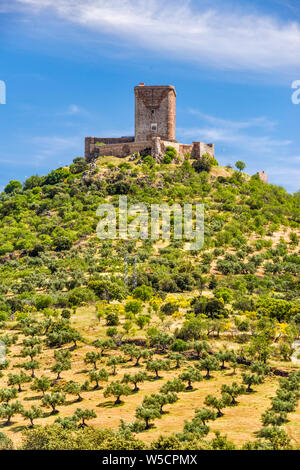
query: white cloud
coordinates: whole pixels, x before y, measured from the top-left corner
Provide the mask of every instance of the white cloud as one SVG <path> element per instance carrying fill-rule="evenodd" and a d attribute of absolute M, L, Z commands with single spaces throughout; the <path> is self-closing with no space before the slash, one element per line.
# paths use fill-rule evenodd
<path fill-rule="evenodd" d="M 197 116 L 212 124 L 217 125 L 221 127 L 239 130 L 241 129 L 254 128 L 261 128 L 272 129 L 277 126 L 277 122 L 269 120 L 265 117 L 261 117 L 253 118 L 243 121 L 235 121 L 221 118 L 214 116 L 209 115 L 202 112 L 194 109 L 189 109 L 190 114 Z"/>
<path fill-rule="evenodd" d="M 70 105 L 66 113 L 67 114 L 73 115 L 74 114 L 78 114 L 80 111 L 80 107 L 74 104 L 72 105 Z"/>
<path fill-rule="evenodd" d="M 198 5 L 197 9 L 191 0 L 168 0 L 164 2 L 155 0 L 77 0 L 15 0 L 17 4 L 29 8 L 31 12 L 41 13 L 45 10 L 54 12 L 59 18 L 116 38 L 123 44 L 129 43 L 136 48 L 142 47 L 160 53 L 223 69 L 262 71 L 291 70 L 300 71 L 300 24 L 296 21 L 286 21 L 266 14 L 248 13 L 241 6 L 239 11 L 232 11 L 225 7 L 205 8 Z"/>
<path fill-rule="evenodd" d="M 287 159 L 288 158 L 288 162 L 293 164 L 296 163 L 300 162 L 300 156 L 290 155 L 286 158 L 282 157 L 280 157 L 276 158 L 276 161 L 279 162 L 286 161 Z"/>
<path fill-rule="evenodd" d="M 285 187 L 292 192 L 299 191 L 300 187 L 299 188 L 300 174 L 300 169 L 296 169 L 293 165 L 284 168 L 275 166 L 273 167 L 270 165 L 267 170 L 268 175 L 271 183 L 280 185 Z M 289 162 L 287 157 L 287 159 L 287 165 Z"/>
<path fill-rule="evenodd" d="M 296 179 L 299 186 L 300 174 L 300 169 L 296 169 L 293 167 L 283 169 L 282 167 L 272 167 L 274 168 L 269 168 L 268 172 L 270 175 L 281 176 L 287 176 L 291 177 L 295 179 L 295 180 L 296 182 Z"/>
<path fill-rule="evenodd" d="M 201 122 L 199 126 L 191 128 L 179 128 L 178 133 L 182 139 L 197 141 L 197 140 L 216 143 L 217 157 L 221 164 L 233 163 L 238 160 L 243 159 L 247 164 L 247 170 L 251 174 L 263 169 L 267 172 L 271 183 L 285 186 L 289 191 L 295 191 L 299 188 L 300 170 L 294 167 L 300 160 L 298 155 L 291 156 L 292 141 L 273 137 L 271 132 L 276 127 L 276 123 L 264 117 L 259 117 L 236 121 L 206 114 L 190 109 L 196 120 L 198 117 Z"/>
<path fill-rule="evenodd" d="M 67 109 L 62 110 L 57 113 L 58 115 L 67 116 L 87 115 L 89 115 L 89 112 L 83 108 L 78 105 L 74 104 L 72 104 L 68 106 Z"/>
<path fill-rule="evenodd" d="M 178 132 L 183 138 L 203 141 L 208 142 L 213 142 L 217 144 L 230 145 L 232 149 L 241 149 L 243 153 L 251 151 L 254 155 L 261 154 L 269 154 L 276 151 L 281 148 L 284 148 L 292 144 L 292 141 L 276 139 L 267 135 L 255 135 L 259 132 L 269 130 L 273 130 L 276 125 L 276 123 L 264 117 L 259 117 L 241 121 L 237 121 L 229 120 L 205 114 L 192 109 L 192 113 L 200 118 L 204 121 L 204 125 L 196 127 L 183 128 L 179 128 Z"/>
<path fill-rule="evenodd" d="M 52 161 L 57 161 L 58 156 L 63 158 L 64 162 L 68 161 L 72 156 L 74 151 L 78 152 L 81 148 L 83 151 L 83 140 L 81 136 L 72 136 L 68 137 L 54 136 L 39 136 L 31 139 L 31 145 L 36 149 L 32 157 L 32 161 L 37 165 L 44 165 L 47 161 L 48 165 Z M 59 161 L 58 163 L 63 165 L 63 161 Z"/>

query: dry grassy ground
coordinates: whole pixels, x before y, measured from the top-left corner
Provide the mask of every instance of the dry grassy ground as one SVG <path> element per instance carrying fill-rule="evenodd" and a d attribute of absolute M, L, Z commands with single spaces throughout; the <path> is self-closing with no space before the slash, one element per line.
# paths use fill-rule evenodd
<path fill-rule="evenodd" d="M 50 410 L 45 408 L 44 417 L 36 420 L 36 424 L 52 423 L 59 416 L 64 417 L 73 415 L 77 407 L 91 409 L 96 412 L 97 418 L 90 421 L 93 426 L 117 429 L 121 418 L 126 422 L 134 421 L 136 407 L 142 403 L 143 397 L 159 390 L 163 383 L 179 375 L 180 370 L 161 371 L 162 380 L 152 380 L 153 374 L 148 372 L 149 380 L 139 385 L 140 391 L 127 397 L 122 398 L 123 403 L 117 406 L 113 405 L 113 398 L 104 398 L 103 389 L 90 391 L 81 393 L 84 399 L 81 403 L 74 402 L 75 397 L 67 395 L 67 404 L 58 407 L 59 415 L 51 415 Z M 231 440 L 240 446 L 247 441 L 255 438 L 254 432 L 261 427 L 260 416 L 270 405 L 270 401 L 278 386 L 278 379 L 274 377 L 268 377 L 263 384 L 255 387 L 255 393 L 239 396 L 239 405 L 224 409 L 224 416 L 210 423 L 211 431 L 218 430 L 228 435 Z M 139 438 L 147 442 L 159 436 L 181 431 L 185 420 L 193 418 L 195 408 L 203 406 L 207 394 L 220 395 L 221 384 L 230 384 L 234 381 L 241 382 L 241 373 L 243 369 L 239 367 L 235 376 L 231 369 L 212 373 L 213 379 L 194 384 L 194 390 L 180 393 L 178 402 L 165 407 L 166 412 L 161 419 L 155 421 L 155 426 L 148 431 L 139 434 Z M 90 343 L 96 338 L 103 335 L 105 328 L 95 318 L 94 307 L 80 308 L 73 318 L 73 324 L 82 334 L 88 344 L 80 343 L 78 349 L 72 352 L 72 370 L 63 372 L 61 384 L 68 380 L 73 380 L 82 384 L 88 377 L 88 371 L 92 369 L 91 365 L 86 365 L 84 361 L 85 353 L 94 349 Z M 21 443 L 22 431 L 28 423 L 19 415 L 12 417 L 12 424 L 8 427 L 3 425 L 4 420 L 0 420 L 0 430 L 4 430 L 17 446 Z M 17 344 L 11 348 L 9 358 L 11 362 L 10 370 L 4 372 L 4 376 L 0 381 L 0 388 L 7 386 L 7 376 L 9 372 L 19 372 L 13 367 L 25 361 L 20 355 L 22 337 L 20 336 Z M 44 374 L 54 379 L 55 375 L 50 369 L 54 362 L 54 350 L 49 348 L 43 348 L 41 359 L 41 368 L 36 373 L 36 377 Z M 289 415 L 290 422 L 285 426 L 295 446 L 300 444 L 300 406 L 297 411 Z M 18 398 L 26 409 L 33 405 L 40 406 L 42 394 L 30 390 L 30 384 L 23 385 L 24 392 L 20 393 Z M 121 380 L 125 372 L 134 373 L 139 369 L 128 363 L 117 366 L 117 376 L 110 375 L 109 381 Z M 213 343 L 216 350 L 225 342 L 230 348 L 237 345 L 230 345 L 230 338 L 225 338 Z M 119 352 L 113 351 L 108 353 L 98 367 L 105 367 L 109 370 L 105 363 L 109 354 L 115 354 Z M 285 368 L 293 370 L 290 363 L 285 363 Z"/>

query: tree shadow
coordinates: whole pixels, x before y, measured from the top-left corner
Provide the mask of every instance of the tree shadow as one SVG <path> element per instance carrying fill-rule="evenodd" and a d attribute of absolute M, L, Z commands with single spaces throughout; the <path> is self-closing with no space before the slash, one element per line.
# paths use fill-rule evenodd
<path fill-rule="evenodd" d="M 53 416 L 55 416 L 59 414 L 59 410 L 56 410 L 54 413 L 52 410 L 48 412 L 46 412 L 43 414 L 43 418 L 47 418 Z"/>
<path fill-rule="evenodd" d="M 152 376 L 147 376 L 147 380 L 150 382 L 156 382 L 163 379 L 163 377 L 159 376 L 160 377 Z"/>
<path fill-rule="evenodd" d="M 24 431 L 24 430 L 29 428 L 29 426 L 23 425 L 17 425 L 19 426 L 15 426 L 9 430 L 13 431 L 11 432 L 18 433 Z"/>
<path fill-rule="evenodd" d="M 149 424 L 149 425 L 147 429 L 146 428 L 138 432 L 141 433 L 146 433 L 154 429 L 156 429 L 156 427 L 154 423 L 153 423 Z"/>
<path fill-rule="evenodd" d="M 42 400 L 43 398 L 43 396 L 34 396 L 30 397 L 26 397 L 22 399 L 25 401 L 33 401 Z"/>
<path fill-rule="evenodd" d="M 11 423 L 7 424 L 6 421 L 4 422 L 0 425 L 0 429 L 7 428 L 11 427 L 14 423 L 12 420 Z"/>
<path fill-rule="evenodd" d="M 72 405 L 76 403 L 80 403 L 77 401 L 77 398 L 74 402 L 74 400 L 66 400 L 64 404 L 64 406 L 68 406 Z"/>
<path fill-rule="evenodd" d="M 108 402 L 100 403 L 97 405 L 96 405 L 97 407 L 106 408 L 117 408 L 123 406 L 124 406 L 125 403 L 121 401 L 121 403 L 117 404 L 116 405 L 114 401 L 106 401 Z"/>

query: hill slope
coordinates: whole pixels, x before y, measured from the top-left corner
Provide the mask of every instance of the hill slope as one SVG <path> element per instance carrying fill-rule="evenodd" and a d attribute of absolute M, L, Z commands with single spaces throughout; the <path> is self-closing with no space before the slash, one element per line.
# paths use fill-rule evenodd
<path fill-rule="evenodd" d="M 274 440 L 264 434 L 258 443 L 253 433 L 259 430 L 261 415 L 269 409 L 272 398 L 281 387 L 276 374 L 287 375 L 298 370 L 298 364 L 291 361 L 293 343 L 300 331 L 299 250 L 300 224 L 300 194 L 289 195 L 283 188 L 265 184 L 256 178 L 229 168 L 213 167 L 210 172 L 202 171 L 192 162 L 157 165 L 150 159 L 104 157 L 88 167 L 82 159 L 76 159 L 70 167 L 57 169 L 44 177 L 32 176 L 23 185 L 15 180 L 9 183 L 0 197 L 0 340 L 6 344 L 8 362 L 2 365 L 0 400 L 5 402 L 6 388 L 22 380 L 14 377 L 21 369 L 27 375 L 17 398 L 25 410 L 30 410 L 33 398 L 39 406 L 47 407 L 47 401 L 31 390 L 30 375 L 51 377 L 52 384 L 48 391 L 69 395 L 84 395 L 83 408 L 96 411 L 88 418 L 95 428 L 113 429 L 117 434 L 90 437 L 91 447 L 108 446 L 109 439 L 124 440 L 124 447 L 150 445 L 162 448 L 222 448 L 221 437 L 214 438 L 213 431 L 222 431 L 238 448 L 250 440 L 249 446 L 274 448 Z M 96 234 L 98 205 L 108 202 L 118 208 L 120 195 L 128 196 L 128 204 L 201 203 L 205 204 L 205 235 L 203 248 L 198 251 L 185 250 L 185 240 L 100 240 Z M 64 421 L 44 433 L 39 427 L 22 438 L 27 448 L 42 445 L 54 433 L 58 449 L 63 444 L 58 437 L 69 426 L 77 433 L 74 421 Z M 299 409 L 295 398 L 286 426 L 287 438 L 282 440 L 281 448 L 299 445 Z M 224 386 L 237 382 L 249 386 L 250 374 L 254 374 L 255 394 L 241 392 L 237 408 L 229 403 Z M 206 428 L 193 419 L 196 409 L 203 406 L 213 409 L 221 416 L 221 409 L 226 408 L 225 415 Z M 7 432 L 16 445 L 20 445 L 27 415 L 20 408 Z M 79 406 L 76 401 L 57 400 L 61 418 L 71 418 Z M 92 357 L 96 353 L 102 370 L 103 390 L 95 388 Z M 54 424 L 55 416 L 44 411 L 35 417 L 39 425 Z M 127 388 L 136 372 L 141 372 L 138 394 Z M 124 391 L 121 405 L 114 405 L 112 396 L 118 397 L 115 388 L 122 386 Z M 206 362 L 212 371 L 213 380 L 203 380 Z M 157 413 L 158 403 L 165 404 L 168 414 Z M 223 400 L 220 408 L 208 395 L 214 395 Z M 190 373 L 194 388 L 184 391 Z M 165 383 L 179 377 L 175 390 Z M 140 360 L 140 368 L 135 368 L 129 357 Z M 147 432 L 143 423 L 148 415 L 151 425 Z M 7 408 L 0 407 L 0 417 L 7 417 Z M 68 445 L 73 447 L 77 438 L 73 436 Z M 117 432 L 120 416 L 125 422 Z M 156 394 L 150 401 L 145 398 L 152 393 Z M 300 380 L 297 373 L 292 380 Z M 143 410 L 135 409 L 143 403 Z M 186 418 L 191 423 L 184 427 Z"/>

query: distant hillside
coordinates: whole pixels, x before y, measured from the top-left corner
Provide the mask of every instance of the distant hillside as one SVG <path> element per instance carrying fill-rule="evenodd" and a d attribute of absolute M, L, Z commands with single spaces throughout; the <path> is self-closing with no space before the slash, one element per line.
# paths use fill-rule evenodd
<path fill-rule="evenodd" d="M 0 201 L 1 310 L 15 310 L 25 302 L 35 303 L 38 293 L 48 293 L 56 305 L 69 304 L 73 289 L 87 286 L 90 280 L 103 278 L 119 284 L 122 297 L 133 282 L 133 265 L 129 264 L 128 286 L 124 286 L 125 254 L 137 254 L 137 283 L 149 285 L 158 293 L 191 291 L 197 288 L 199 278 L 215 276 L 222 285 L 225 276 L 231 286 L 237 285 L 235 280 L 246 274 L 242 282 L 246 293 L 249 286 L 262 292 L 274 289 L 286 298 L 300 296 L 297 290 L 299 269 L 300 193 L 290 195 L 281 187 L 265 184 L 257 178 L 228 168 L 212 167 L 210 172 L 194 170 L 192 161 L 185 161 L 182 165 L 168 164 L 155 165 L 151 159 L 119 159 L 112 157 L 103 157 L 89 167 L 83 159 L 76 159 L 70 167 L 60 168 L 43 177 L 33 176 L 22 185 L 16 181 L 9 182 L 1 196 Z M 122 240 L 102 241 L 96 237 L 96 227 L 99 220 L 95 212 L 99 205 L 108 201 L 118 206 L 118 195 L 128 195 L 128 203 L 136 202 L 155 203 L 192 203 L 201 202 L 205 204 L 205 241 L 203 249 L 197 253 L 182 250 L 184 242 L 173 240 L 168 243 L 161 241 Z"/>

